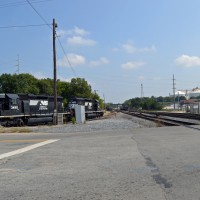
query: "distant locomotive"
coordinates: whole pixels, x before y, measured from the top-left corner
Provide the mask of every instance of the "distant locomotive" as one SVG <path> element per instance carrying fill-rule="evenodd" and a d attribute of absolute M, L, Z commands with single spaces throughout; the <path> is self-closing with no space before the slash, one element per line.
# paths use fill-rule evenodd
<path fill-rule="evenodd" d="M 100 110 L 99 103 L 99 101 L 95 99 L 89 98 L 80 98 L 74 97 L 69 100 L 68 106 L 68 110 L 73 114 L 70 114 L 74 116 L 74 113 L 75 105 L 81 105 L 85 106 L 85 114 L 87 120 L 89 118 L 102 117 L 104 113 L 102 112 L 104 111 Z"/>
<path fill-rule="evenodd" d="M 0 94 L 0 124 L 4 126 L 21 126 L 26 125 L 45 124 L 49 123 L 53 121 L 54 101 L 54 97 L 52 96 L 43 95 L 21 94 L 10 94 L 6 93 L 4 94 Z M 57 101 L 57 112 L 59 113 L 63 112 L 63 98 L 58 96 Z"/>

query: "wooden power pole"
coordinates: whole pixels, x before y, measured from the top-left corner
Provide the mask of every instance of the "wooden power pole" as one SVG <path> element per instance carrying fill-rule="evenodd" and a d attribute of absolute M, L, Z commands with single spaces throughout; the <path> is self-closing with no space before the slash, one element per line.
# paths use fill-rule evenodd
<path fill-rule="evenodd" d="M 53 122 L 56 126 L 57 122 L 57 77 L 56 62 L 56 31 L 57 25 L 55 21 L 55 19 L 53 19 L 53 61 L 54 65 L 53 69 L 54 67 L 53 73 L 54 71 L 54 111 Z"/>

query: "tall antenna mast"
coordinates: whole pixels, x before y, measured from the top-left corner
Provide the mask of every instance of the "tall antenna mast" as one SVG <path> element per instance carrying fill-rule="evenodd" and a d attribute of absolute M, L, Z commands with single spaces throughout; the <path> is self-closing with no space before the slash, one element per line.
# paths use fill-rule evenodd
<path fill-rule="evenodd" d="M 143 85 L 144 84 L 141 84 L 141 98 L 142 100 L 144 96 Z"/>
<path fill-rule="evenodd" d="M 175 88 L 176 90 L 175 86 L 175 82 L 176 78 L 175 80 L 174 76 L 173 74 L 173 80 L 172 78 L 173 82 L 173 89 L 174 103 L 174 111 L 175 109 Z"/>
<path fill-rule="evenodd" d="M 17 56 L 17 61 L 16 59 L 17 63 L 16 65 L 17 69 L 17 71 L 16 69 L 18 76 L 19 74 L 20 64 L 19 53 Z"/>

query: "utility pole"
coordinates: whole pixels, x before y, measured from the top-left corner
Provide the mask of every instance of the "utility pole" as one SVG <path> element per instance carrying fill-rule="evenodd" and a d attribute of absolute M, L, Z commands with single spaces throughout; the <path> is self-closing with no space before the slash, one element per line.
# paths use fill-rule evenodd
<path fill-rule="evenodd" d="M 54 65 L 53 69 L 54 67 L 53 73 L 54 71 L 54 82 L 53 80 L 54 86 L 54 109 L 53 122 L 56 126 L 57 122 L 57 78 L 56 63 L 56 31 L 57 25 L 55 21 L 55 19 L 53 19 L 53 64 L 54 62 L 53 66 Z"/>
<path fill-rule="evenodd" d="M 173 74 L 173 80 L 172 78 L 173 82 L 173 89 L 174 103 L 174 111 L 175 109 L 175 88 L 176 90 L 175 86 L 175 82 L 176 78 L 175 80 L 174 76 Z"/>
<path fill-rule="evenodd" d="M 98 90 L 94 90 L 95 95 L 96 95 Z"/>
<path fill-rule="evenodd" d="M 179 109 L 179 91 L 178 93 L 178 111 Z"/>
<path fill-rule="evenodd" d="M 16 59 L 17 63 L 16 65 L 17 69 L 17 71 L 16 69 L 18 76 L 19 74 L 20 64 L 19 53 L 17 56 L 17 61 Z"/>
<path fill-rule="evenodd" d="M 104 111 L 106 108 L 106 104 L 105 99 L 105 95 L 103 93 L 104 103 Z"/>
<path fill-rule="evenodd" d="M 141 84 L 141 98 L 142 100 L 144 96 L 143 85 L 144 84 Z"/>

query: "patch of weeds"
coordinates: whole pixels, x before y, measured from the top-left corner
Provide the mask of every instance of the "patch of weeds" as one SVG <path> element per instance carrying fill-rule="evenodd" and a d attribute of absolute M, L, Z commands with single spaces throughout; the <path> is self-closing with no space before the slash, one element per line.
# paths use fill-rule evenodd
<path fill-rule="evenodd" d="M 73 116 L 71 120 L 74 125 L 76 122 L 75 116 L 74 118 Z"/>
<path fill-rule="evenodd" d="M 30 128 L 22 127 L 13 127 L 9 128 L 5 127 L 0 127 L 0 133 L 29 133 L 33 131 L 29 129 Z"/>

